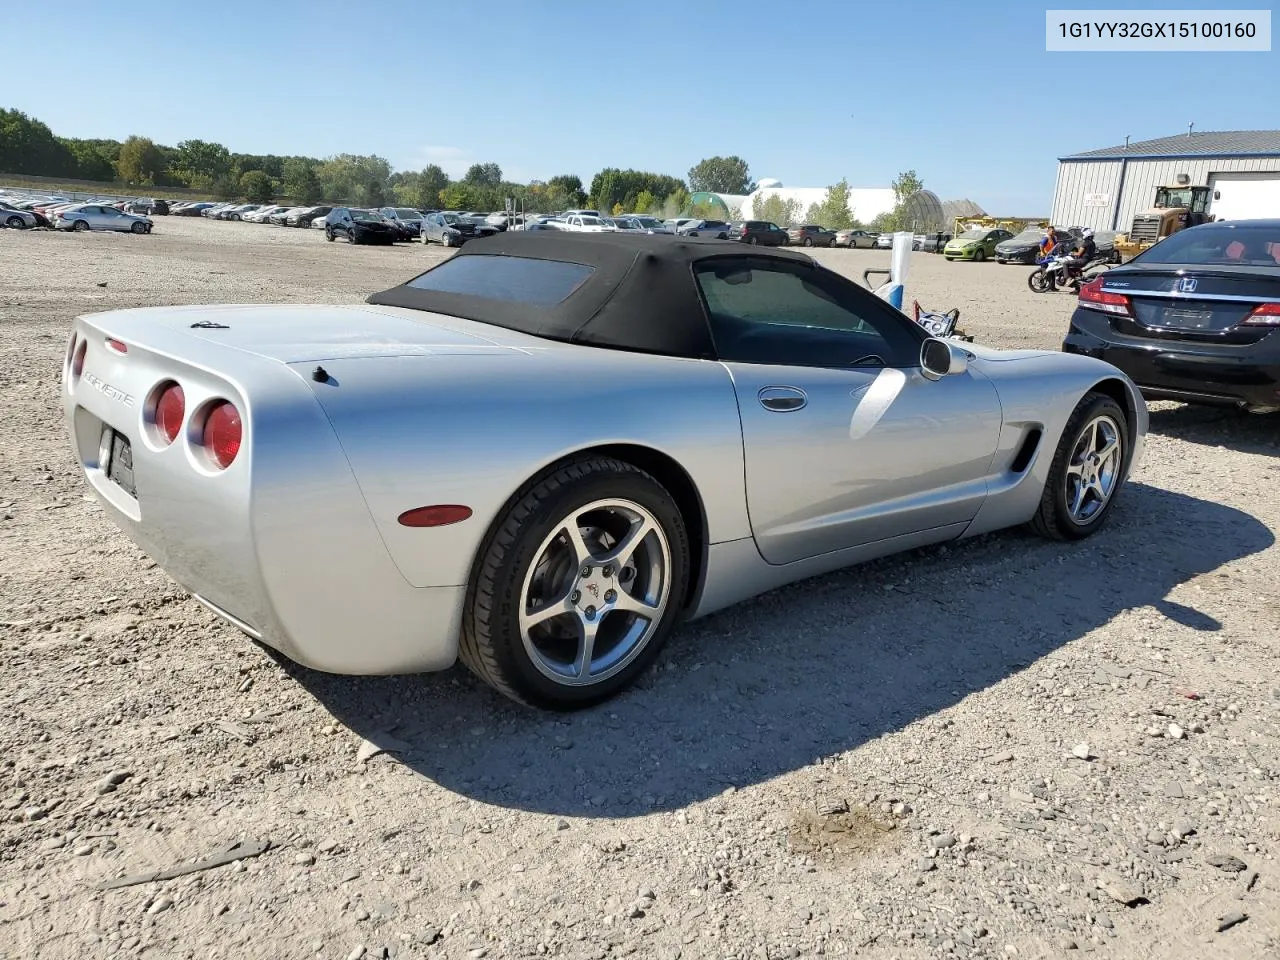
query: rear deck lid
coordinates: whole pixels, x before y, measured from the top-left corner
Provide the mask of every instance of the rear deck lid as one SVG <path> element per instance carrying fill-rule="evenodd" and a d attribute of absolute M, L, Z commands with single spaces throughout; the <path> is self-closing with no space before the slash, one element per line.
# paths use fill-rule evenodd
<path fill-rule="evenodd" d="M 1118 333 L 1162 339 L 1186 339 L 1238 343 L 1255 342 L 1270 331 L 1267 327 L 1239 326 L 1255 309 L 1264 303 L 1280 301 L 1280 272 L 1239 267 L 1157 266 L 1145 267 L 1135 264 L 1104 273 L 1102 289 L 1106 292 L 1125 295 L 1129 298 L 1133 316 L 1110 315 L 1112 326 Z"/>
<path fill-rule="evenodd" d="M 441 317 L 435 323 L 431 314 L 375 306 L 267 305 L 222 305 L 212 306 L 149 308 L 149 320 L 203 341 L 241 350 L 284 363 L 367 357 L 443 355 L 525 352 L 520 345 L 502 343 L 483 335 L 483 325 Z"/>

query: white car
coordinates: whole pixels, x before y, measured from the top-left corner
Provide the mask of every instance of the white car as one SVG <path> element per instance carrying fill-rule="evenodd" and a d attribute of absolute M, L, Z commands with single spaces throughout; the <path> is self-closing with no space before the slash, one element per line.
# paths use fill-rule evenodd
<path fill-rule="evenodd" d="M 242 219 L 246 222 L 259 223 L 265 222 L 269 216 L 286 211 L 288 208 L 282 205 L 269 205 L 242 215 Z"/>
<path fill-rule="evenodd" d="M 154 222 L 148 217 L 127 214 L 107 205 L 85 204 L 61 209 L 51 223 L 57 229 L 81 232 L 90 230 L 131 232 L 137 234 L 146 234 L 151 232 Z"/>
<path fill-rule="evenodd" d="M 559 229 L 572 232 L 605 233 L 617 231 L 615 227 L 601 217 L 588 215 L 574 215 L 563 217 L 564 221 Z"/>

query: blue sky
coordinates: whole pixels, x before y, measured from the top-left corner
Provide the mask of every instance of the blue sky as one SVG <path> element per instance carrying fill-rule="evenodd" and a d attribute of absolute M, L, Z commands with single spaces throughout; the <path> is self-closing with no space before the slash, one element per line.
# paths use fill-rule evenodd
<path fill-rule="evenodd" d="M 510 180 L 578 173 L 585 181 L 604 166 L 632 167 L 681 176 L 703 156 L 738 153 L 754 174 L 797 186 L 825 185 L 846 176 L 853 186 L 885 186 L 899 170 L 913 167 L 943 200 L 969 197 L 998 215 L 1048 214 L 1058 155 L 1182 132 L 1275 126 L 1276 53 L 1046 53 L 1045 8 L 1096 9 L 1104 3 L 905 0 L 679 0 L 363 0 L 220 0 L 202 4 L 159 0 L 8 3 L 1 21 L 0 104 L 37 116 L 61 135 L 123 139 L 134 132 L 171 145 L 189 137 L 219 141 L 238 152 L 326 156 L 337 152 L 378 153 L 400 170 L 437 162 L 455 176 L 473 162 L 497 161 Z M 1110 7 L 1171 9 L 1176 3 L 1129 0 Z M 1268 8 L 1262 0 L 1242 0 L 1227 6 Z"/>

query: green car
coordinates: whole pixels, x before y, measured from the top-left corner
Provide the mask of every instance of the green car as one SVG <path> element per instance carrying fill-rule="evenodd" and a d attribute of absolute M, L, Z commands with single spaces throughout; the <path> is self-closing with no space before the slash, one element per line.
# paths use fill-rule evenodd
<path fill-rule="evenodd" d="M 981 261 L 994 257 L 996 245 L 1015 236 L 1005 229 L 970 229 L 946 243 L 943 249 L 943 255 L 948 261 L 957 259 Z"/>

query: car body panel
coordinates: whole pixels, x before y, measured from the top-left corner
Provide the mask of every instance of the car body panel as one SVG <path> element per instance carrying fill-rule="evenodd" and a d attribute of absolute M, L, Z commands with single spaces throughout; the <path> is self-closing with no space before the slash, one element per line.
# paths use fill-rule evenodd
<path fill-rule="evenodd" d="M 686 616 L 700 616 L 753 594 L 863 559 L 1024 522 L 1034 516 L 1061 429 L 1081 396 L 1103 380 L 1133 407 L 1133 460 L 1140 455 L 1147 414 L 1137 391 L 1116 368 L 1094 359 L 1047 351 L 996 351 L 966 343 L 968 369 L 935 382 L 915 368 L 796 368 L 642 353 L 554 340 L 474 320 L 394 306 L 250 305 L 122 310 L 76 318 L 63 370 L 66 425 L 92 491 L 115 521 L 173 577 L 237 627 L 303 664 L 340 673 L 390 673 L 443 668 L 454 662 L 465 596 L 481 543 L 507 504 L 541 469 L 581 453 L 661 458 L 687 478 L 703 519 L 692 535 L 701 550 Z M 236 403 L 246 428 L 241 453 L 225 471 L 212 468 L 200 445 L 201 412 L 214 397 Z M 184 384 L 188 420 L 173 444 L 159 442 L 151 411 L 158 385 L 170 377 Z M 130 439 L 136 499 L 108 476 L 104 425 Z M 473 513 L 461 522 L 430 528 L 404 526 L 403 512 L 431 504 L 465 504 Z M 793 411 L 764 410 L 761 390 L 801 388 L 808 403 Z M 1015 471 L 1011 464 L 1035 429 L 1043 436 L 1030 462 Z M 82 339 L 88 345 L 84 372 L 75 377 L 70 360 Z M 109 336 L 128 345 L 123 356 L 105 346 Z"/>
<path fill-rule="evenodd" d="M 1124 370 L 1149 398 L 1259 409 L 1280 409 L 1280 318 L 1259 324 L 1245 322 L 1256 308 L 1280 309 L 1280 221 L 1235 221 L 1193 227 L 1174 235 L 1181 242 L 1195 242 L 1192 233 L 1201 237 L 1221 236 L 1228 242 L 1240 229 L 1258 225 L 1276 238 L 1270 245 L 1272 262 L 1236 263 L 1158 262 L 1150 259 L 1161 246 L 1101 275 L 1101 292 L 1128 298 L 1128 313 L 1107 313 L 1078 301 L 1063 343 L 1063 351 L 1100 358 Z"/>

